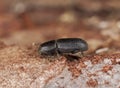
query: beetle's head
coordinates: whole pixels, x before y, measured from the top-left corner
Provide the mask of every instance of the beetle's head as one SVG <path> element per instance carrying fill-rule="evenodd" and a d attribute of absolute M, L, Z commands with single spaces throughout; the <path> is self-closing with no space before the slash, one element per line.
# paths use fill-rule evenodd
<path fill-rule="evenodd" d="M 52 56 L 56 54 L 56 51 L 54 47 L 52 46 L 53 47 L 49 46 L 40 46 L 38 50 L 39 54 L 45 56 Z"/>
<path fill-rule="evenodd" d="M 39 46 L 39 47 L 38 51 L 40 55 L 46 55 L 47 54 L 48 48 L 46 47 Z"/>

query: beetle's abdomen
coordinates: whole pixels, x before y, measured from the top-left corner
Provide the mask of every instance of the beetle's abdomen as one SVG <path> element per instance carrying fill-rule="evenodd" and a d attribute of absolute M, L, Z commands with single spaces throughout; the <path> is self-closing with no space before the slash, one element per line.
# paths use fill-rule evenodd
<path fill-rule="evenodd" d="M 77 38 L 66 38 L 62 39 L 58 39 L 57 42 L 57 46 L 59 53 L 74 53 L 72 54 L 82 51 L 80 52 L 85 51 L 88 49 L 88 45 L 87 44 L 84 40 Z"/>

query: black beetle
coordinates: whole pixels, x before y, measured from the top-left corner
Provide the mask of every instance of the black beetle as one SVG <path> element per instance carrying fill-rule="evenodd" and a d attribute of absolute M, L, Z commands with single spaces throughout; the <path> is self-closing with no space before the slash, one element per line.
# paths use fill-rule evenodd
<path fill-rule="evenodd" d="M 70 54 L 74 54 L 79 52 L 84 53 L 82 52 L 88 50 L 88 46 L 87 42 L 82 39 L 78 38 L 62 38 L 60 39 L 48 41 L 44 43 L 41 44 L 38 50 L 41 55 L 48 56 L 62 55 L 66 54 L 64 55 Z"/>

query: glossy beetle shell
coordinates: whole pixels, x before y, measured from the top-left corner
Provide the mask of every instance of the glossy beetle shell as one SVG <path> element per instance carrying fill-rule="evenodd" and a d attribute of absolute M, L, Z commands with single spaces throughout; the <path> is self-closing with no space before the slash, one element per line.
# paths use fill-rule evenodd
<path fill-rule="evenodd" d="M 59 54 L 61 55 L 64 54 L 68 54 L 72 53 L 73 54 L 78 52 L 82 52 L 88 50 L 88 46 L 87 42 L 79 38 L 61 38 L 63 39 L 52 40 L 41 44 L 39 48 L 39 50 L 38 50 L 41 55 L 46 55 L 51 56 Z"/>

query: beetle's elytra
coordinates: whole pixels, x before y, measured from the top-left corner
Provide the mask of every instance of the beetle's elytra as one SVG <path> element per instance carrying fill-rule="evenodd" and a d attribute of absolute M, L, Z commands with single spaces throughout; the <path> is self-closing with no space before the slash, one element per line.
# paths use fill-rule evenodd
<path fill-rule="evenodd" d="M 38 50 L 41 55 L 52 56 L 59 54 L 59 55 L 70 54 L 74 54 L 80 52 L 82 52 L 88 50 L 88 45 L 86 41 L 82 39 L 78 38 L 63 38 L 61 39 L 54 40 L 48 41 L 46 42 L 41 44 Z"/>

